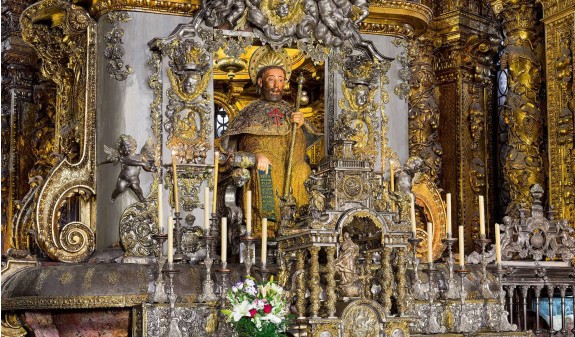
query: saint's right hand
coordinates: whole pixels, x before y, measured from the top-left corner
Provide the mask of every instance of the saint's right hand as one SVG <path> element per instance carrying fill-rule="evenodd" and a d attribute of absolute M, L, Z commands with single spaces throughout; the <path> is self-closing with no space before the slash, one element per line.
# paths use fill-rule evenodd
<path fill-rule="evenodd" d="M 266 171 L 265 172 L 267 175 L 268 173 L 268 169 L 271 164 L 269 160 L 265 155 L 261 154 L 256 154 L 256 165 L 258 170 Z"/>

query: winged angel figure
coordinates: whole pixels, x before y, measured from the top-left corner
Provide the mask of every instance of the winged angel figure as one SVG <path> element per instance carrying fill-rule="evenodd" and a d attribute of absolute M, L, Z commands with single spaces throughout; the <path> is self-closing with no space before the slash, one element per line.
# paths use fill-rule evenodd
<path fill-rule="evenodd" d="M 140 186 L 140 167 L 149 172 L 154 171 L 153 161 L 154 159 L 154 144 L 150 138 L 141 149 L 140 155 L 136 153 L 137 143 L 135 139 L 129 135 L 122 134 L 118 138 L 116 145 L 116 149 L 104 145 L 104 151 L 107 156 L 106 160 L 97 165 L 112 163 L 114 165 L 121 163 L 121 168 L 120 173 L 117 179 L 116 187 L 112 194 L 109 204 L 112 204 L 118 196 L 124 192 L 129 188 L 133 191 L 141 202 L 146 201 Z"/>
<path fill-rule="evenodd" d="M 371 41 L 362 40 L 358 25 L 369 15 L 369 4 L 367 0 L 204 0 L 193 21 L 196 28 L 202 20 L 207 25 L 211 27 L 234 29 L 242 29 L 246 19 L 255 26 L 255 33 L 260 36 L 263 40 L 273 44 L 282 44 L 294 38 L 318 41 L 322 44 L 329 47 L 338 47 L 346 43 L 361 50 L 378 61 L 391 60 L 378 52 Z"/>

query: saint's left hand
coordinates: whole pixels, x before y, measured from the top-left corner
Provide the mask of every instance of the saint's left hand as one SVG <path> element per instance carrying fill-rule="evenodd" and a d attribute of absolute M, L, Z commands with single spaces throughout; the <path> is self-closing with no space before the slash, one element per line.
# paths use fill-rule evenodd
<path fill-rule="evenodd" d="M 304 121 L 304 117 L 302 112 L 298 111 L 296 111 L 291 114 L 291 121 L 292 123 L 296 123 L 298 127 L 302 127 L 300 126 L 303 125 Z"/>

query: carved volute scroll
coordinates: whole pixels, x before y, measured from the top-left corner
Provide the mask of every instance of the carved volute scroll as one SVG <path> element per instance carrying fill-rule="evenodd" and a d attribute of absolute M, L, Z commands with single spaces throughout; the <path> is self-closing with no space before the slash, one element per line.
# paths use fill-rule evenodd
<path fill-rule="evenodd" d="M 95 220 L 95 115 L 95 23 L 84 9 L 61 0 L 48 0 L 37 3 L 25 10 L 21 18 L 22 34 L 25 41 L 32 45 L 42 60 L 42 74 L 57 84 L 56 112 L 56 137 L 55 152 L 61 154 L 61 160 L 50 173 L 40 187 L 38 200 L 35 206 L 38 245 L 52 259 L 63 262 L 81 262 L 90 256 L 95 248 L 94 224 Z"/>

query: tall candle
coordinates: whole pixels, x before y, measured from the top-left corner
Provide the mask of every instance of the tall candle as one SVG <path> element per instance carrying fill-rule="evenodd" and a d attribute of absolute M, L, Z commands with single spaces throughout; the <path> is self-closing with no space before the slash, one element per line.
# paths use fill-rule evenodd
<path fill-rule="evenodd" d="M 219 157 L 219 153 L 217 150 L 214 154 L 214 184 L 213 182 L 214 189 L 213 196 L 212 213 L 216 213 L 216 209 L 217 203 L 216 204 L 217 198 L 217 189 L 218 175 Z"/>
<path fill-rule="evenodd" d="M 177 171 L 176 160 L 176 156 L 177 152 L 176 151 L 172 151 L 172 167 L 173 183 L 174 203 L 175 212 L 179 214 L 179 201 L 178 182 Z"/>
<path fill-rule="evenodd" d="M 263 218 L 262 220 L 262 224 L 261 245 L 261 259 L 262 265 L 266 265 L 267 259 L 267 218 Z"/>
<path fill-rule="evenodd" d="M 390 189 L 393 193 L 395 191 L 394 172 L 394 165 L 393 161 L 390 160 Z"/>
<path fill-rule="evenodd" d="M 226 263 L 227 259 L 227 217 L 222 217 L 221 224 L 221 261 Z"/>
<path fill-rule="evenodd" d="M 485 226 L 484 207 L 484 199 L 483 195 L 480 195 L 479 198 L 479 213 L 480 231 L 480 235 L 485 235 Z"/>
<path fill-rule="evenodd" d="M 452 231 L 452 226 L 451 207 L 451 193 L 447 193 L 446 195 L 447 217 L 446 229 L 446 233 L 448 237 L 451 237 Z"/>
<path fill-rule="evenodd" d="M 162 233 L 163 231 L 163 199 L 163 186 L 160 182 L 160 184 L 158 184 L 158 204 L 157 202 L 158 208 L 158 233 Z"/>
<path fill-rule="evenodd" d="M 174 228 L 173 220 L 172 216 L 168 216 L 168 228 L 167 232 L 168 236 L 167 243 L 168 247 L 167 254 L 167 259 L 169 264 L 173 264 L 173 226 Z"/>
<path fill-rule="evenodd" d="M 211 229 L 210 228 L 210 217 L 209 198 L 209 188 L 207 185 L 204 190 L 204 228 L 207 230 Z"/>
<path fill-rule="evenodd" d="M 415 207 L 415 197 L 413 193 L 411 193 L 410 196 L 411 199 L 410 204 L 410 214 L 411 228 L 413 233 L 414 239 L 416 236 L 416 226 Z"/>
<path fill-rule="evenodd" d="M 252 191 L 248 189 L 246 199 L 247 197 L 246 204 L 246 230 L 249 237 L 252 231 Z"/>
<path fill-rule="evenodd" d="M 428 242 L 427 256 L 428 263 L 432 263 L 433 261 L 432 252 L 433 254 L 433 226 L 431 222 L 428 222 L 427 225 L 427 231 L 428 239 L 427 244 Z"/>
<path fill-rule="evenodd" d="M 464 249 L 464 229 L 462 225 L 460 225 L 459 228 L 459 253 L 459 265 L 463 268 L 465 264 Z"/>
<path fill-rule="evenodd" d="M 501 252 L 500 233 L 500 225 L 497 223 L 495 223 L 495 244 L 496 262 L 499 266 L 501 263 Z"/>

